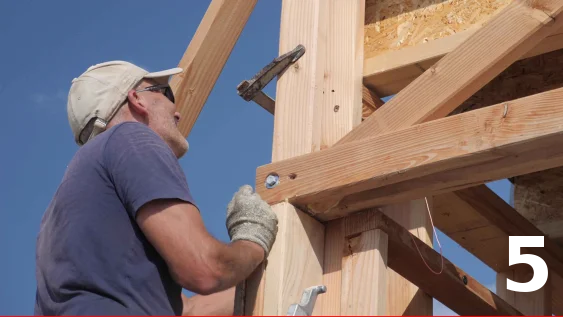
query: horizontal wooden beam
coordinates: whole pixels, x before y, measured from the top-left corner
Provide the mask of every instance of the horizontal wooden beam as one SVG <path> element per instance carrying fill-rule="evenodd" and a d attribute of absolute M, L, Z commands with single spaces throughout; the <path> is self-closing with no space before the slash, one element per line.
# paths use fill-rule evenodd
<path fill-rule="evenodd" d="M 336 143 L 340 144 L 411 126 L 415 124 L 447 116 L 465 100 L 475 93 L 509 66 L 551 34 L 563 26 L 563 19 L 560 15 L 563 11 L 563 0 L 544 0 L 530 1 L 518 0 L 512 2 L 493 17 L 481 28 L 421 75 L 368 118 Z"/>
<path fill-rule="evenodd" d="M 428 269 L 425 263 L 435 271 L 440 271 L 442 263 L 441 255 L 412 234 L 400 225 L 379 211 L 375 210 L 366 210 L 346 218 L 346 236 L 354 236 L 370 230 L 381 230 L 387 234 L 388 244 L 388 266 L 395 271 L 409 280 L 423 291 L 439 301 L 460 315 L 523 315 L 492 292 L 461 269 L 445 258 L 443 260 L 443 272 L 435 274 Z"/>
<path fill-rule="evenodd" d="M 181 117 L 178 128 L 186 138 L 191 131 L 213 88 L 256 4 L 258 0 L 212 0 L 178 66 L 183 68 L 184 72 L 172 77 L 170 84 L 174 92 Z"/>
<path fill-rule="evenodd" d="M 407 47 L 397 51 L 393 51 L 369 58 L 364 61 L 364 84 L 380 96 L 384 97 L 393 95 L 398 93 L 441 59 L 460 45 L 476 32 L 479 28 L 474 28 L 443 38 L 437 39 L 423 44 Z M 519 60 L 525 59 L 558 50 L 563 48 L 563 30 L 559 29 L 543 40 L 529 51 L 520 57 Z"/>
<path fill-rule="evenodd" d="M 433 196 L 433 202 L 432 215 L 437 228 L 496 272 L 503 272 L 509 269 L 508 262 L 508 240 L 510 235 L 517 236 L 530 236 L 545 235 L 513 208 L 486 186 L 478 186 L 457 191 Z M 535 254 L 543 258 L 550 270 L 549 274 L 552 282 L 552 309 L 555 314 L 563 314 L 563 282 L 561 268 L 562 250 L 560 246 L 554 244 L 552 239 L 546 236 L 544 248 L 527 248 L 521 253 Z"/>
<path fill-rule="evenodd" d="M 333 219 L 365 208 L 433 195 L 479 184 L 484 182 L 528 173 L 563 165 L 563 147 L 559 146 L 563 131 L 563 88 L 522 98 L 501 104 L 417 125 L 376 137 L 334 146 L 326 150 L 297 157 L 259 167 L 257 171 L 257 184 L 264 184 L 268 175 L 278 175 L 279 185 L 269 189 L 264 186 L 257 186 L 257 192 L 270 203 L 287 200 L 308 210 L 321 220 Z"/>

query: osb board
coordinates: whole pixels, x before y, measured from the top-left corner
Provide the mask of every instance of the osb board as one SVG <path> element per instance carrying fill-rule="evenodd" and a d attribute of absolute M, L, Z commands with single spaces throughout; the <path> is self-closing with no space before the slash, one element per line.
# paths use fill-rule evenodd
<path fill-rule="evenodd" d="M 484 25 L 492 16 L 511 2 L 510 0 L 366 0 L 366 8 L 364 34 L 364 58 L 369 58 L 384 53 L 446 37 L 471 28 Z"/>
<path fill-rule="evenodd" d="M 559 222 L 563 220 L 563 167 L 543 171 L 520 176 L 514 178 L 514 206 L 517 211 L 522 214 L 532 222 L 537 225 L 542 225 Z M 563 227 L 554 226 L 550 228 L 548 235 L 560 238 Z"/>
<path fill-rule="evenodd" d="M 472 110 L 512 100 L 558 88 L 563 87 L 563 49 L 555 51 L 517 61 L 500 74 L 462 104 L 453 114 Z"/>

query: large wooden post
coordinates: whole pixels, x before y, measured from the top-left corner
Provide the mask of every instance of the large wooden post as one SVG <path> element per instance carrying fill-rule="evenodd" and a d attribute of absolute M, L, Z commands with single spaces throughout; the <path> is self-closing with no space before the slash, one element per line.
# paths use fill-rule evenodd
<path fill-rule="evenodd" d="M 514 292 L 507 289 L 507 278 L 514 281 L 523 283 L 531 280 L 533 276 L 528 267 L 524 266 L 516 266 L 516 267 L 497 274 L 496 281 L 496 291 L 498 295 L 508 303 L 525 315 L 529 315 L 552 316 L 552 294 L 551 279 L 548 278 L 547 283 L 540 289 L 536 291 L 528 293 L 520 292 Z"/>
<path fill-rule="evenodd" d="M 280 78 L 277 85 L 272 161 L 277 161 L 330 147 L 361 122 L 362 106 L 363 29 L 365 0 L 340 0 L 327 2 L 320 0 L 284 0 L 282 7 L 280 45 L 280 55 L 300 44 L 305 45 L 306 54 Z M 386 244 L 384 234 L 379 231 L 368 234 L 357 240 L 355 247 L 359 251 L 366 251 L 359 259 L 350 253 L 343 261 L 345 237 L 339 234 L 337 226 L 330 224 L 325 235 L 325 225 L 286 202 L 273 206 L 280 218 L 280 230 L 274 247 L 262 275 L 256 274 L 261 283 L 249 281 L 246 288 L 253 286 L 258 291 L 252 302 L 246 301 L 245 314 L 285 314 L 290 304 L 298 302 L 304 289 L 311 286 L 323 284 L 328 287 L 327 293 L 320 296 L 315 307 L 314 314 L 344 314 L 385 313 L 380 306 L 373 307 L 373 301 L 385 295 L 385 289 L 380 288 L 363 299 L 358 297 L 363 293 L 365 282 L 362 278 L 368 274 L 374 282 L 378 282 L 381 268 L 366 266 L 386 263 Z M 349 297 L 357 304 L 350 308 L 340 307 Z M 342 280 L 341 268 L 345 260 L 349 275 Z M 346 283 L 346 297 L 341 292 L 342 282 Z M 255 291 L 247 288 L 247 293 L 251 294 Z M 378 252 L 380 244 L 384 252 Z"/>

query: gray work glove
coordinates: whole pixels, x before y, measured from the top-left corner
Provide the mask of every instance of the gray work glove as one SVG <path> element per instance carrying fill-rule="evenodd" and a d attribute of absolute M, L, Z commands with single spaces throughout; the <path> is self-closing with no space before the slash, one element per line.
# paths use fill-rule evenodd
<path fill-rule="evenodd" d="M 269 205 L 256 193 L 254 193 L 252 187 L 248 185 L 244 185 L 234 195 L 227 208 L 227 214 L 226 225 L 231 241 L 242 240 L 246 240 L 254 242 L 262 246 L 265 252 L 265 257 L 267 257 L 275 240 L 278 228 L 278 221 L 277 216 Z"/>

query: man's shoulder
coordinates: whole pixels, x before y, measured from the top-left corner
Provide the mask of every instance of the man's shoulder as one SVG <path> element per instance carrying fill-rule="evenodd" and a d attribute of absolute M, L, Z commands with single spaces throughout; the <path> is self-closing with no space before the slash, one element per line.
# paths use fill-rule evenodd
<path fill-rule="evenodd" d="M 106 131 L 106 141 L 112 141 L 118 139 L 126 139 L 137 140 L 141 137 L 147 137 L 157 139 L 163 141 L 153 130 L 143 123 L 131 121 L 129 122 L 123 122 L 118 124 Z"/>
<path fill-rule="evenodd" d="M 168 149 L 168 146 L 164 140 L 153 130 L 145 124 L 137 122 L 123 122 L 109 129 L 98 136 L 101 137 L 100 144 L 104 153 L 111 153 L 122 152 L 129 149 L 142 150 L 155 149 L 160 151 Z"/>

